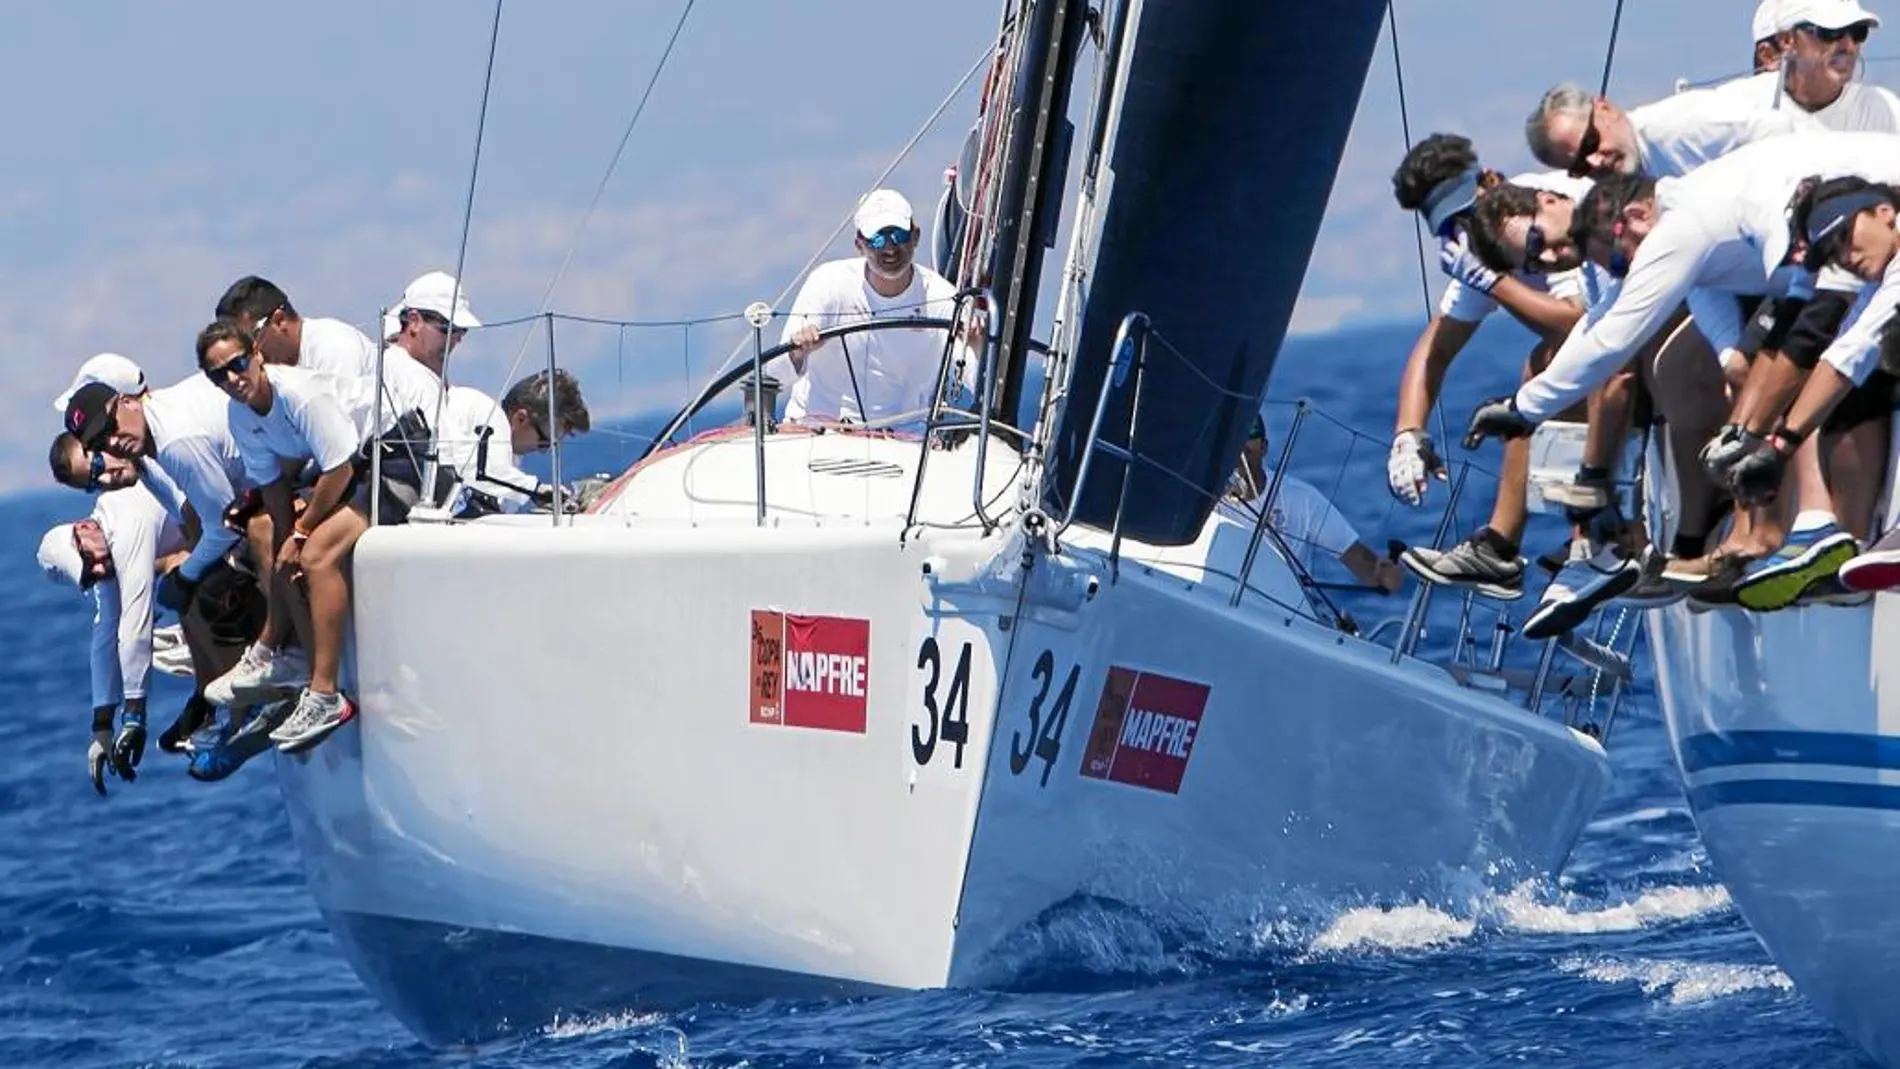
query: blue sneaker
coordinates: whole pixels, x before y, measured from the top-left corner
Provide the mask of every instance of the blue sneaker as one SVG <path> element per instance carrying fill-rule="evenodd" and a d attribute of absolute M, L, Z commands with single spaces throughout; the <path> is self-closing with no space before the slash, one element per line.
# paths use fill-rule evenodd
<path fill-rule="evenodd" d="M 1858 543 L 1834 522 L 1820 527 L 1791 534 L 1785 543 L 1772 554 L 1748 564 L 1734 591 L 1737 602 L 1751 611 L 1774 611 L 1790 606 L 1814 583 L 1836 575 L 1843 564 L 1858 554 Z"/>
<path fill-rule="evenodd" d="M 193 779 L 203 782 L 215 782 L 230 776 L 249 760 L 270 747 L 269 730 L 253 730 L 258 721 L 269 716 L 270 706 L 253 709 L 250 717 L 242 727 L 234 727 L 229 720 L 209 725 L 194 736 L 187 772 Z"/>

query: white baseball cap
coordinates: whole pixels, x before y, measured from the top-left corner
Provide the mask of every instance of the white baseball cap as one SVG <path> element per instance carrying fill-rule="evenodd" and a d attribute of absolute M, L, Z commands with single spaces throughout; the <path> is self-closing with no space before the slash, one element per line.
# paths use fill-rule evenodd
<path fill-rule="evenodd" d="M 1779 30 L 1778 20 L 1781 0 L 1762 0 L 1755 10 L 1751 25 L 1751 44 L 1773 37 Z"/>
<path fill-rule="evenodd" d="M 908 231 L 914 227 L 911 205 L 902 195 L 891 189 L 878 189 L 867 195 L 858 207 L 855 218 L 856 230 L 860 236 L 868 238 L 889 227 L 896 227 Z"/>
<path fill-rule="evenodd" d="M 1862 7 L 1857 0 L 1780 0 L 1776 23 L 1777 30 L 1792 30 L 1795 26 L 1807 23 L 1826 29 L 1840 29 L 1864 22 L 1876 27 L 1880 25 L 1879 18 Z"/>
<path fill-rule="evenodd" d="M 64 523 L 55 526 L 46 532 L 39 547 L 38 560 L 47 578 L 56 584 L 79 586 L 85 565 L 77 547 L 75 536 L 75 523 Z"/>
<path fill-rule="evenodd" d="M 396 307 L 397 312 L 410 309 L 433 312 L 449 320 L 454 327 L 466 329 L 481 327 L 481 322 L 471 313 L 465 290 L 460 292 L 455 278 L 446 272 L 434 271 L 418 277 L 408 285 Z"/>
<path fill-rule="evenodd" d="M 119 394 L 134 395 L 144 392 L 146 385 L 142 371 L 137 364 L 128 358 L 114 353 L 100 353 L 82 363 L 70 385 L 53 402 L 54 410 L 64 415 L 74 394 L 82 387 L 93 382 L 103 382 Z"/>

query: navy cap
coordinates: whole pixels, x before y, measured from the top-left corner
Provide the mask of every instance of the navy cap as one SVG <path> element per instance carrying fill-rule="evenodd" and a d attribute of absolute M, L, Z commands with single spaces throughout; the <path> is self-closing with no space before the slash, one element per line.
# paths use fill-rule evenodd
<path fill-rule="evenodd" d="M 74 435 L 83 446 L 89 449 L 95 448 L 113 423 L 111 405 L 121 394 L 111 386 L 100 382 L 91 382 L 84 385 L 74 392 L 67 406 L 64 419 L 66 429 Z"/>

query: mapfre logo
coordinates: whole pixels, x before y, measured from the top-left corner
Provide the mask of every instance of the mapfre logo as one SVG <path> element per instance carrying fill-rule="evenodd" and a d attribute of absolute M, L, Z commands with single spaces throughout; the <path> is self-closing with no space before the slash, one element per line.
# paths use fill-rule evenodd
<path fill-rule="evenodd" d="M 1196 743 L 1210 688 L 1206 685 L 1155 673 L 1113 666 L 1105 681 L 1081 767 L 1083 777 L 1108 780 L 1173 794 L 1178 793 Z"/>
<path fill-rule="evenodd" d="M 753 610 L 751 614 L 751 675 L 750 722 L 864 734 L 867 725 L 869 676 L 869 620 Z"/>

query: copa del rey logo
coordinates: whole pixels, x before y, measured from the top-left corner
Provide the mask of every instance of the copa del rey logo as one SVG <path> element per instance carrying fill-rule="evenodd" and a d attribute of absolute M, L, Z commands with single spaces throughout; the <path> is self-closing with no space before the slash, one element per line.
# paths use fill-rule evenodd
<path fill-rule="evenodd" d="M 1178 793 L 1193 751 L 1210 689 L 1207 685 L 1178 679 L 1161 674 L 1113 666 L 1105 682 L 1082 763 L 1081 775 L 1174 794 Z"/>
<path fill-rule="evenodd" d="M 755 609 L 751 614 L 751 677 L 750 720 L 754 723 L 861 733 L 866 731 L 869 675 L 869 620 L 807 615 Z"/>

